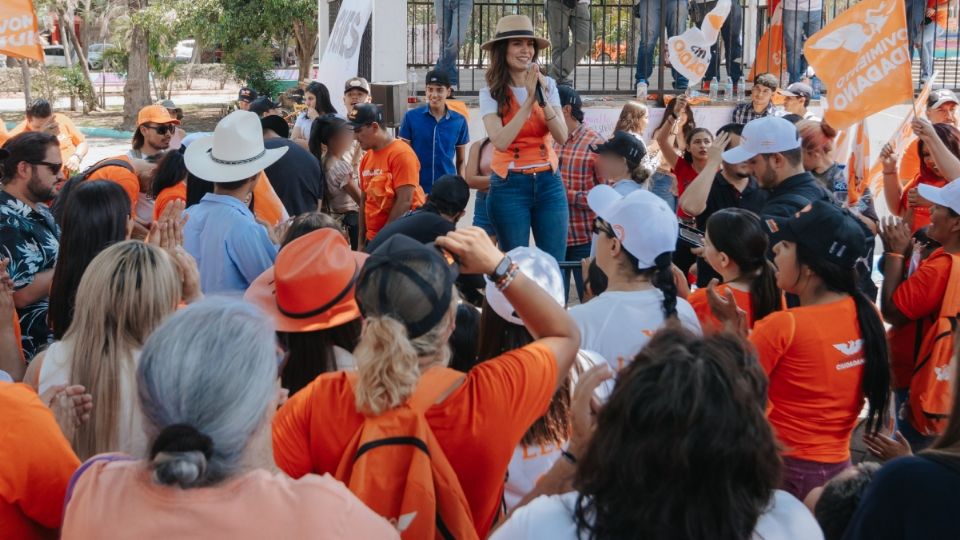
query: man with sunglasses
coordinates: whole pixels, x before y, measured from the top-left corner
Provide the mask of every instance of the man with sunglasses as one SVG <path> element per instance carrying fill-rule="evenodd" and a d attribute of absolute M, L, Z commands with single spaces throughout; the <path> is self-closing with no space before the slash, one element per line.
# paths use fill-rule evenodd
<path fill-rule="evenodd" d="M 46 321 L 50 286 L 59 249 L 60 230 L 45 204 L 52 199 L 55 184 L 63 179 L 60 144 L 56 136 L 46 132 L 36 131 L 19 134 L 8 140 L 0 151 L 3 189 L 0 193 L 0 258 L 9 259 L 7 268 L 14 285 L 14 304 L 19 315 L 24 355 L 28 361 L 42 348 L 46 346 L 52 335 Z"/>
<path fill-rule="evenodd" d="M 137 128 L 133 135 L 132 148 L 128 153 L 129 157 L 136 159 L 141 159 L 153 163 L 157 162 L 165 151 L 169 148 L 170 142 L 180 124 L 179 120 L 170 115 L 169 111 L 161 105 L 150 105 L 143 108 L 138 114 Z"/>

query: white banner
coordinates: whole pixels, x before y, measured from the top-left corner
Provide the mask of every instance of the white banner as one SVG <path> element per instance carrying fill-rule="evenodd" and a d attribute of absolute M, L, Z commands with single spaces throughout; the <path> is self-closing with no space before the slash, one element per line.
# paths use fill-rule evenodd
<path fill-rule="evenodd" d="M 711 58 L 710 47 L 717 42 L 720 30 L 731 9 L 731 0 L 719 0 L 717 4 L 705 17 L 700 28 L 692 27 L 681 34 L 668 38 L 668 55 L 672 66 L 681 74 L 688 79 L 691 85 L 695 84 L 702 79 L 708 67 Z"/>
<path fill-rule="evenodd" d="M 342 94 L 347 79 L 357 76 L 360 46 L 363 34 L 372 13 L 373 0 L 344 0 L 338 12 L 334 27 L 330 34 L 326 49 L 320 61 L 317 80 L 325 85 L 330 92 L 333 104 L 341 115 L 346 115 L 346 110 L 342 100 L 336 97 Z"/>

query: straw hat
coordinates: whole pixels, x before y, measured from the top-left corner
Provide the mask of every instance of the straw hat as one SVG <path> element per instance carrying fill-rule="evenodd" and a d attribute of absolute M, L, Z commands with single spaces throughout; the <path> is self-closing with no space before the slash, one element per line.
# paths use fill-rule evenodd
<path fill-rule="evenodd" d="M 292 241 L 279 252 L 274 266 L 268 269 L 253 282 L 244 295 L 244 299 L 262 309 L 273 321 L 279 332 L 310 332 L 335 327 L 359 318 L 361 314 L 354 293 L 360 270 L 369 255 L 363 253 L 353 252 L 340 231 L 328 227 L 314 231 Z"/>
<path fill-rule="evenodd" d="M 517 38 L 530 38 L 535 40 L 539 48 L 543 49 L 551 45 L 550 41 L 534 34 L 533 26 L 530 18 L 525 15 L 508 15 L 501 18 L 496 25 L 496 33 L 494 37 L 480 46 L 484 50 L 489 50 L 495 42 Z"/>

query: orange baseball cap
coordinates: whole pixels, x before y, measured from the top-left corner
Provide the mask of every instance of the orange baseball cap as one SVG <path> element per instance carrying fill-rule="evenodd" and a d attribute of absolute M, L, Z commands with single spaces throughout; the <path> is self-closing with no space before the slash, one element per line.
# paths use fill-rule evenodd
<path fill-rule="evenodd" d="M 262 309 L 274 322 L 277 330 L 283 332 L 309 332 L 336 327 L 359 318 L 361 313 L 355 299 L 355 288 L 361 268 L 369 255 L 353 251 L 341 232 L 330 228 L 322 228 L 307 234 L 291 242 L 280 251 L 273 266 L 260 275 L 250 286 L 244 295 L 244 299 Z"/>
<path fill-rule="evenodd" d="M 137 125 L 139 126 L 145 123 L 166 124 L 174 124 L 179 125 L 181 122 L 169 114 L 168 110 L 161 105 L 156 104 L 143 107 L 138 114 Z"/>

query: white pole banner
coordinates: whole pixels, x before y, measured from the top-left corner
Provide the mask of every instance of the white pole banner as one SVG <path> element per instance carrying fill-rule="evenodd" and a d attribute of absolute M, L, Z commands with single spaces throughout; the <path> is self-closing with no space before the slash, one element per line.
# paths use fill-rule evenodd
<path fill-rule="evenodd" d="M 691 85 L 695 84 L 703 78 L 711 58 L 710 47 L 717 42 L 720 30 L 731 9 L 731 0 L 719 0 L 717 4 L 707 15 L 699 28 L 691 27 L 681 34 L 668 38 L 668 56 L 674 69 L 688 79 Z"/>
<path fill-rule="evenodd" d="M 372 13 L 373 0 L 344 0 L 338 12 L 334 27 L 330 34 L 325 52 L 320 61 L 317 80 L 325 85 L 331 94 L 331 101 L 340 114 L 345 116 L 346 110 L 342 100 L 336 97 L 341 95 L 347 79 L 357 76 L 360 46 L 363 34 Z"/>

